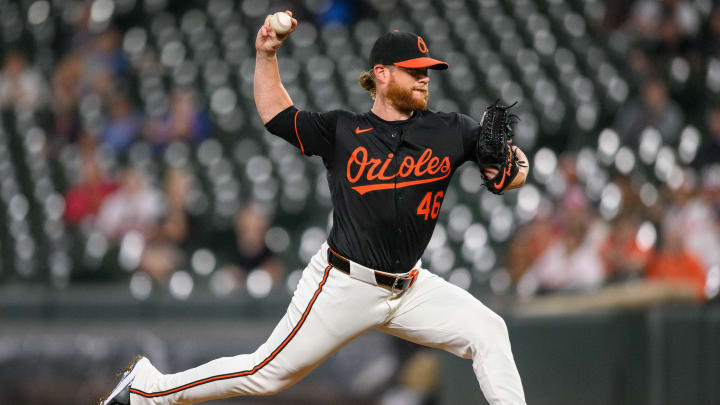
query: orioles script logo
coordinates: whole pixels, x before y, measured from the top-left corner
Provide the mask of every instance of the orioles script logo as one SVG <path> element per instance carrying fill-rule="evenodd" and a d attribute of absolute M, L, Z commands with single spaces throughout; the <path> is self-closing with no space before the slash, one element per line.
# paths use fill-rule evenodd
<path fill-rule="evenodd" d="M 354 184 L 363 177 L 369 181 L 380 180 L 378 183 L 351 187 L 361 195 L 368 192 L 378 190 L 407 187 L 441 180 L 449 176 L 451 169 L 449 157 L 440 158 L 434 155 L 431 149 L 426 149 L 417 160 L 411 156 L 407 156 L 403 159 L 397 172 L 392 174 L 387 172 L 388 167 L 394 156 L 391 152 L 385 160 L 370 158 L 366 148 L 361 146 L 355 149 L 348 160 L 347 169 L 347 178 L 350 183 Z M 433 177 L 404 181 L 395 181 L 396 177 L 402 179 L 408 178 L 411 174 L 415 177 L 420 177 L 426 175 Z"/>

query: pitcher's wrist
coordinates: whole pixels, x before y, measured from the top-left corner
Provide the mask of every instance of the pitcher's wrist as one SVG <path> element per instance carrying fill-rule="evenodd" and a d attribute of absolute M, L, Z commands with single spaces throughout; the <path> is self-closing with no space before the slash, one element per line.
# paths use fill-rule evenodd
<path fill-rule="evenodd" d="M 277 51 L 276 50 L 268 51 L 262 50 L 257 50 L 256 55 L 256 59 L 260 59 L 268 61 L 271 61 L 276 60 Z"/>

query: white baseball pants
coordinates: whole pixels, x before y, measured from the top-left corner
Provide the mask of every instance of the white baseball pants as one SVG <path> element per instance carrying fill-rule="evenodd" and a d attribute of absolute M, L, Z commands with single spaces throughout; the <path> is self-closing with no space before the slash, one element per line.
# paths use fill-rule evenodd
<path fill-rule="evenodd" d="M 460 357 L 472 360 L 475 373 L 483 393 L 491 405 L 525 405 L 522 385 L 512 354 L 506 325 L 502 319 L 466 291 L 423 269 L 410 289 L 399 293 L 354 277 L 365 267 L 351 262 L 351 276 L 332 267 L 327 260 L 327 244 L 324 244 L 305 269 L 287 311 L 267 340 L 254 353 L 217 359 L 195 368 L 175 374 L 162 374 L 150 365 L 139 370 L 131 388 L 131 405 L 162 404 L 191 404 L 225 397 L 271 395 L 289 387 L 301 379 L 350 340 L 373 328 L 422 345 L 443 349 Z"/>

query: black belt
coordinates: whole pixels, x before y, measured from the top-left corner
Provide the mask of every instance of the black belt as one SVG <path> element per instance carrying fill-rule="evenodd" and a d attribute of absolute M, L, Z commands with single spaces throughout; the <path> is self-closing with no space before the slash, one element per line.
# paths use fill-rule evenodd
<path fill-rule="evenodd" d="M 397 276 L 387 273 L 380 272 L 375 270 L 373 274 L 378 285 L 384 286 L 389 288 L 393 291 L 405 291 L 411 287 L 417 277 L 418 271 L 413 269 L 409 274 L 397 275 Z M 350 264 L 349 260 L 334 252 L 332 249 L 328 248 L 327 252 L 328 258 L 328 262 L 335 268 L 349 275 L 350 275 Z"/>

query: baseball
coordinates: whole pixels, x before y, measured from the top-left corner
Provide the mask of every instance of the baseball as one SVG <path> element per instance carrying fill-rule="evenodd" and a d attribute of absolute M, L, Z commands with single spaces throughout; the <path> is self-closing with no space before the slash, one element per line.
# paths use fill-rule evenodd
<path fill-rule="evenodd" d="M 281 35 L 287 34 L 291 28 L 292 24 L 290 16 L 284 12 L 276 12 L 271 16 L 270 21 L 270 25 L 276 33 L 276 34 Z"/>

